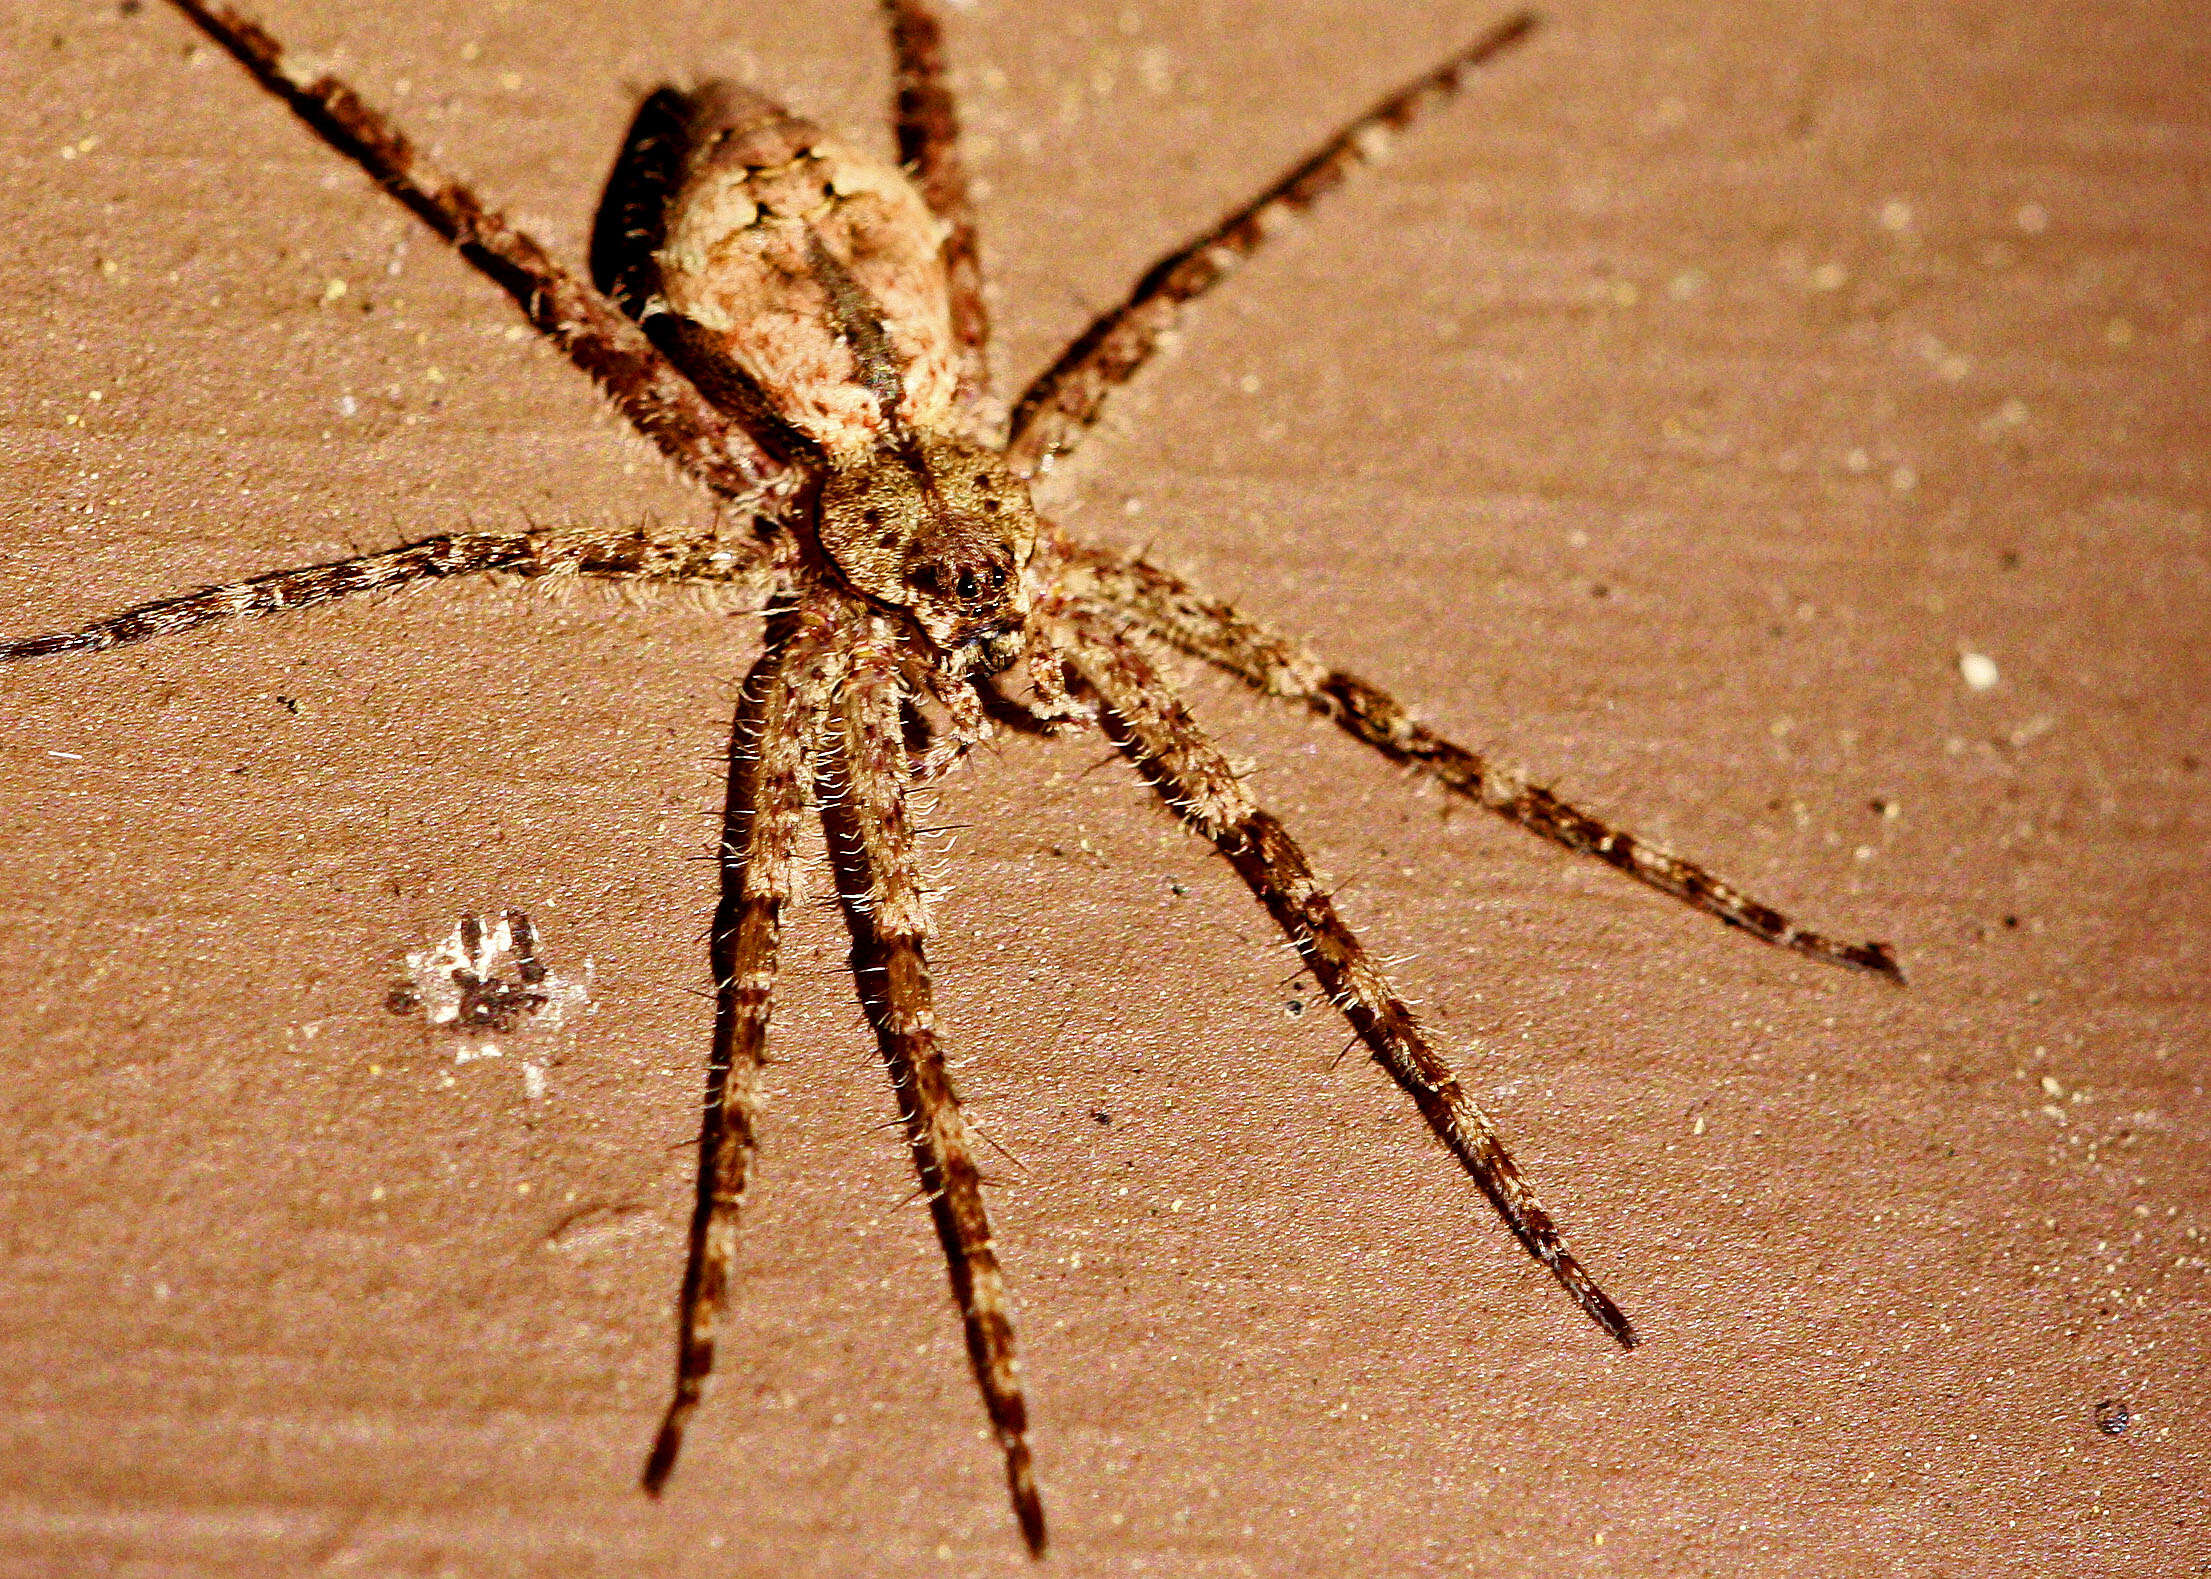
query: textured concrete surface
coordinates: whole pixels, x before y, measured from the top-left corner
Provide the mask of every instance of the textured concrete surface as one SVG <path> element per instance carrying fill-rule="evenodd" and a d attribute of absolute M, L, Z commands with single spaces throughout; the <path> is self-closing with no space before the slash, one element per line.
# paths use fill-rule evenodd
<path fill-rule="evenodd" d="M 1457 1052 L 1582 1252 L 1650 1337 L 1616 1355 L 1523 1255 L 1274 944 L 1260 911 L 1092 742 L 1006 748 L 944 798 L 943 1005 L 978 1117 L 1005 1149 L 995 1211 L 1022 1324 L 1057 1571 L 1069 1574 L 2181 1574 L 2205 1571 L 2211 1165 L 2205 435 L 2211 372 L 2211 67 L 2196 6 L 1680 7 L 1579 5 L 1222 294 L 1052 490 L 1070 524 L 1159 550 L 1480 744 L 1823 926 L 1898 943 L 1906 992 L 1777 955 L 1406 780 L 1318 724 L 1202 678 L 1194 695 Z M 665 1505 L 633 1484 L 667 1380 L 708 1008 L 701 998 L 720 749 L 754 627 L 694 606 L 460 584 L 0 677 L 0 1573 L 861 1574 L 1026 1572 L 830 913 L 798 919 L 765 1144 L 721 1377 Z M 474 522 L 695 519 L 701 508 L 503 301 L 162 7 L 31 0 L 0 17 L 0 630 L 43 631 L 159 593 Z M 954 14 L 1009 377 L 1027 374 L 1153 256 L 1269 177 L 1323 129 L 1493 18 L 1478 6 L 980 0 Z M 296 47 L 325 54 L 571 258 L 636 97 L 670 76 L 750 74 L 835 126 L 880 128 L 886 62 L 864 3 L 285 4 L 266 16 Z M 556 970 L 593 969 L 595 1007 L 558 1035 L 466 1063 L 384 1003 L 404 953 L 507 904 L 536 916 Z"/>

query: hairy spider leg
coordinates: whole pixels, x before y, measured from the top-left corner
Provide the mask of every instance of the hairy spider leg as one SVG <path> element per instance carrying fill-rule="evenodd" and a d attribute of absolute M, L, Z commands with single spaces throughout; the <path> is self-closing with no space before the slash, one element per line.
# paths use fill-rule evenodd
<path fill-rule="evenodd" d="M 443 534 L 365 556 L 287 569 L 141 604 L 74 630 L 0 642 L 0 663 L 68 653 L 89 653 L 198 628 L 222 619 L 306 608 L 358 594 L 397 589 L 427 580 L 499 571 L 532 578 L 577 576 L 714 585 L 762 595 L 772 578 L 761 542 L 720 538 L 710 529 L 688 535 L 657 537 L 633 530 Z"/>
<path fill-rule="evenodd" d="M 1003 420 L 1002 408 L 993 409 L 988 362 L 990 331 L 977 229 L 960 148 L 960 134 L 939 17 L 926 0 L 882 0 L 890 31 L 896 81 L 894 120 L 900 161 L 945 229 L 939 251 L 948 280 L 953 335 L 961 353 L 959 401 L 981 419 L 981 427 L 995 435 Z"/>
<path fill-rule="evenodd" d="M 1095 589 L 1093 609 L 1136 621 L 1165 640 L 1226 670 L 1267 695 L 1301 702 L 1391 759 L 1417 766 L 1454 791 L 1517 826 L 1574 852 L 1591 855 L 1640 882 L 1774 946 L 1827 962 L 1869 972 L 1901 985 L 1904 980 L 1891 946 L 1882 942 L 1845 943 L 1810 930 L 1701 867 L 1615 827 L 1432 731 L 1383 690 L 1322 662 L 1308 648 L 1145 560 L 1092 554 L 1070 577 Z"/>
<path fill-rule="evenodd" d="M 931 982 L 924 951 L 929 928 L 918 857 L 906 808 L 907 756 L 902 735 L 899 637 L 878 618 L 874 639 L 857 650 L 841 701 L 842 732 L 826 765 L 819 799 L 831 857 L 854 945 L 850 959 L 859 994 L 891 1076 L 915 1166 L 944 1251 L 951 1288 L 960 1310 L 969 1358 L 1004 1458 L 1012 1506 L 1031 1555 L 1042 1556 L 1048 1539 L 1027 1436 L 1027 1416 L 1008 1298 L 993 1244 L 969 1129 L 936 1038 Z"/>
<path fill-rule="evenodd" d="M 533 542 L 526 534 L 439 535 L 391 550 L 343 561 L 294 568 L 144 603 L 77 629 L 0 643 L 0 663 L 70 653 L 91 653 L 196 628 L 228 617 L 256 615 L 326 603 L 349 595 L 409 584 L 420 580 L 480 572 L 517 569 L 531 561 Z"/>
<path fill-rule="evenodd" d="M 835 622 L 804 611 L 780 615 L 766 650 L 748 675 L 732 732 L 729 781 L 719 851 L 721 891 L 709 950 L 716 993 L 716 1019 L 700 1136 L 698 1189 L 680 1305 L 676 1385 L 641 1478 L 646 1491 L 658 1496 L 668 1478 L 714 1365 L 717 1326 L 728 1301 L 739 1214 L 755 1149 L 760 1076 L 765 1065 L 782 916 L 796 892 L 796 849 L 818 747 L 845 665 Z"/>
<path fill-rule="evenodd" d="M 689 475 L 739 509 L 779 514 L 795 479 L 725 413 L 710 405 L 614 305 L 552 258 L 541 245 L 424 156 L 390 120 L 332 74 L 294 64 L 274 36 L 245 14 L 216 0 L 174 0 L 178 7 L 336 149 L 351 158 L 514 298 L 529 319 L 595 381 L 638 430 Z"/>
<path fill-rule="evenodd" d="M 1213 229 L 1151 266 L 1123 303 L 1100 315 L 1022 395 L 1015 405 L 1006 457 L 1017 474 L 1034 475 L 1074 449 L 1098 417 L 1108 395 L 1142 369 L 1180 319 L 1184 307 L 1217 285 L 1231 270 L 1358 168 L 1380 158 L 1392 136 L 1455 96 L 1478 69 L 1529 35 L 1537 24 L 1533 13 L 1520 13 L 1500 23 L 1434 69 L 1400 88 L 1346 125 L 1275 184 L 1222 219 Z"/>
<path fill-rule="evenodd" d="M 1109 733 L 1186 824 L 1213 842 L 1272 916 L 1384 1069 L 1412 1098 L 1435 1133 L 1449 1146 L 1527 1250 L 1552 1272 L 1588 1316 L 1625 1348 L 1638 1341 L 1631 1323 L 1578 1263 L 1488 1118 L 1461 1085 L 1449 1064 L 1430 1047 L 1420 1025 L 1317 883 L 1301 849 L 1277 820 L 1254 803 L 1226 760 L 1157 671 L 1114 626 L 1076 609 L 1065 609 L 1065 650 L 1079 677 L 1102 701 Z"/>

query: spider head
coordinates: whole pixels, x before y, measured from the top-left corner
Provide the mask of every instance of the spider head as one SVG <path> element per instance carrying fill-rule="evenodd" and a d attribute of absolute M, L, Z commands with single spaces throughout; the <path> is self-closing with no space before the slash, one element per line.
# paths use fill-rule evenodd
<path fill-rule="evenodd" d="M 1029 604 L 1023 578 L 1038 528 L 1026 485 L 1006 468 L 998 455 L 961 439 L 932 435 L 875 451 L 858 463 L 832 468 L 823 484 L 818 515 L 819 544 L 847 586 L 873 601 L 904 610 L 935 649 L 959 668 L 996 672 L 1018 655 Z"/>

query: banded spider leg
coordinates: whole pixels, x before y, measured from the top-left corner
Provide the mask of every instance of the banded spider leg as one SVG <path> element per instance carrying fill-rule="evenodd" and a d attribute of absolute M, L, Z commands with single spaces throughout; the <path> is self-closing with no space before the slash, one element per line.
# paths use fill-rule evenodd
<path fill-rule="evenodd" d="M 1802 926 L 1698 865 L 1655 846 L 1433 732 L 1383 689 L 1324 663 L 1303 646 L 1142 558 L 1090 554 L 1077 557 L 1065 581 L 1093 614 L 1125 621 L 1224 670 L 1266 695 L 1300 702 L 1392 760 L 1411 764 L 1498 816 L 1568 850 L 1593 856 L 1648 886 L 1773 946 L 1903 983 L 1893 949 L 1881 942 L 1847 943 Z"/>
<path fill-rule="evenodd" d="M 1102 703 L 1108 735 L 1189 827 L 1215 844 L 1270 914 L 1382 1067 L 1403 1087 L 1532 1255 L 1548 1267 L 1588 1315 L 1625 1348 L 1638 1342 L 1632 1325 L 1568 1250 L 1547 1211 L 1524 1180 L 1491 1121 L 1463 1090 L 1450 1066 L 1434 1051 L 1408 1006 L 1336 911 L 1330 895 L 1319 886 L 1302 851 L 1278 820 L 1254 803 L 1227 761 L 1160 674 L 1119 631 L 1088 612 L 1067 609 L 1068 622 L 1059 636 L 1070 665 Z"/>
<path fill-rule="evenodd" d="M 722 882 L 709 946 L 717 1011 L 700 1136 L 697 1196 L 680 1304 L 676 1386 L 642 1474 L 645 1489 L 657 1495 L 669 1477 L 714 1363 L 716 1325 L 727 1303 L 739 1214 L 756 1148 L 760 1076 L 765 1067 L 783 913 L 795 894 L 799 839 L 826 721 L 850 658 L 840 647 L 841 622 L 787 609 L 769 627 L 767 647 L 745 681 L 730 747 L 731 771 L 718 851 Z"/>
<path fill-rule="evenodd" d="M 715 1329 L 727 1303 L 738 1216 L 756 1143 L 755 1119 L 771 1009 L 781 917 L 793 894 L 796 843 L 810 779 L 853 942 L 851 970 L 896 1092 L 916 1169 L 943 1247 L 972 1365 L 1005 1461 L 1010 1494 L 1026 1543 L 1040 1555 L 1048 1538 L 1032 1463 L 1009 1303 L 992 1240 L 971 1138 L 937 1040 L 925 946 L 930 926 L 905 795 L 914 775 L 900 716 L 909 694 L 910 645 L 887 621 L 848 604 L 828 612 L 786 611 L 770 628 L 769 648 L 747 682 L 731 755 L 736 763 L 725 818 L 723 899 L 714 926 L 717 1019 L 689 1263 L 683 1293 L 677 1387 L 649 1457 L 643 1483 L 657 1495 L 671 1473 L 715 1360 Z"/>
<path fill-rule="evenodd" d="M 854 656 L 821 799 L 825 832 L 854 944 L 850 966 L 895 1089 L 912 1156 L 940 1240 L 969 1355 L 1004 1462 L 1013 1508 L 1031 1554 L 1042 1556 L 1048 1537 L 1027 1438 L 1027 1415 L 1005 1282 L 995 1253 L 970 1132 L 939 1046 L 925 946 L 930 929 L 914 835 L 905 807 L 910 768 L 901 728 L 903 643 L 897 631 L 878 628 Z"/>

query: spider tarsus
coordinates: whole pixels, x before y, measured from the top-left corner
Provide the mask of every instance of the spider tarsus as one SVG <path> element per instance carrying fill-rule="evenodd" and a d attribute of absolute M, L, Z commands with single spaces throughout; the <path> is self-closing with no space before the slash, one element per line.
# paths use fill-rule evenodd
<path fill-rule="evenodd" d="M 1597 1291 L 1596 1303 L 1584 1302 L 1583 1307 L 1600 1326 L 1611 1335 L 1623 1350 L 1633 1350 L 1641 1344 L 1641 1335 L 1627 1318 L 1601 1291 Z"/>
<path fill-rule="evenodd" d="M 21 661 L 65 654 L 96 652 L 118 644 L 116 639 L 86 631 L 54 634 L 17 640 L 0 645 L 0 662 Z"/>
<path fill-rule="evenodd" d="M 1031 1456 L 1026 1442 L 1017 1440 L 1007 1447 L 1006 1457 L 1009 1494 L 1026 1547 L 1032 1559 L 1041 1559 L 1047 1554 L 1048 1536 L 1044 1511 L 1034 1475 Z"/>
<path fill-rule="evenodd" d="M 1898 987 L 1907 986 L 1907 979 L 1902 971 L 1893 946 L 1882 941 L 1870 941 L 1863 944 L 1842 946 L 1837 956 L 1838 962 L 1879 977 Z"/>
<path fill-rule="evenodd" d="M 671 1403 L 657 1434 L 641 1479 L 641 1486 L 648 1496 L 659 1499 L 672 1472 L 681 1448 L 689 1417 L 695 1408 L 696 1396 Z"/>
<path fill-rule="evenodd" d="M 1559 1237 L 1555 1226 L 1544 1216 L 1540 1235 L 1532 1234 L 1528 1225 L 1513 1224 L 1524 1245 L 1550 1270 L 1585 1314 L 1625 1350 L 1632 1350 L 1642 1341 L 1631 1321 L 1589 1275 Z M 1499 1202 L 1499 1208 L 1510 1220 L 1512 1211 Z"/>

